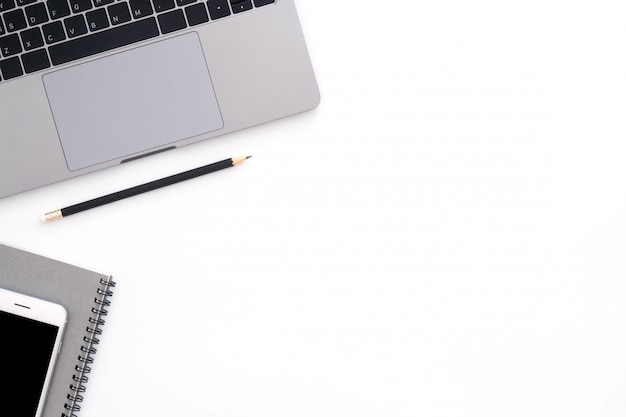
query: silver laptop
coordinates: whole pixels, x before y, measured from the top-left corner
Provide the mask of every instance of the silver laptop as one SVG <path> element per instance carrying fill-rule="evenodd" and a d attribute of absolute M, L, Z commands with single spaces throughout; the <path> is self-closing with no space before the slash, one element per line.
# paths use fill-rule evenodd
<path fill-rule="evenodd" d="M 0 0 L 0 198 L 9 195 L 111 166 L 310 109 L 319 103 L 319 93 L 293 0 Z"/>

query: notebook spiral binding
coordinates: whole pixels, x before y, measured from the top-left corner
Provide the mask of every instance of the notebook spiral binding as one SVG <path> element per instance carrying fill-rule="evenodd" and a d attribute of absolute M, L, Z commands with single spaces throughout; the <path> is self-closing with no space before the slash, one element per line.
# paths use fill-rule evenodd
<path fill-rule="evenodd" d="M 94 298 L 94 305 L 91 310 L 92 315 L 89 317 L 83 340 L 85 344 L 80 347 L 81 354 L 77 357 L 77 362 L 74 368 L 76 372 L 72 377 L 73 383 L 69 385 L 69 391 L 65 398 L 69 401 L 64 404 L 65 412 L 61 413 L 61 417 L 77 417 L 75 413 L 80 411 L 80 403 L 83 399 L 82 393 L 85 392 L 85 384 L 89 381 L 86 375 L 92 371 L 89 365 L 93 363 L 93 356 L 98 350 L 93 346 L 98 344 L 100 340 L 96 337 L 102 333 L 101 327 L 106 323 L 102 317 L 108 314 L 106 308 L 111 304 L 109 299 L 114 293 L 109 289 L 115 287 L 115 281 L 110 280 L 100 279 L 101 287 L 97 289 L 97 297 Z"/>

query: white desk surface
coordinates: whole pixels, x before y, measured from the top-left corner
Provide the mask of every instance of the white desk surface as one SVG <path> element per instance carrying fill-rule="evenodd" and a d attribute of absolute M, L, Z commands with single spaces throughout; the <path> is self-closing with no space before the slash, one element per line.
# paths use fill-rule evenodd
<path fill-rule="evenodd" d="M 83 177 L 0 200 L 0 241 L 113 274 L 118 285 L 79 417 L 122 416 L 314 417 L 373 416 L 483 417 L 626 416 L 626 163 L 626 3 L 617 0 L 504 2 L 495 0 L 360 4 L 325 0 L 297 4 L 323 96 L 321 105 L 314 111 Z M 224 158 L 250 154 L 255 157 L 237 167 L 47 224 L 38 222 L 43 212 Z"/>

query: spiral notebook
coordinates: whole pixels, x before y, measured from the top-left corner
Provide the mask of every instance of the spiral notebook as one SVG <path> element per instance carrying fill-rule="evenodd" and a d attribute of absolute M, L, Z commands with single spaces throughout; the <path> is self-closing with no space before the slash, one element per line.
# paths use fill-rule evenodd
<path fill-rule="evenodd" d="M 0 288 L 24 294 L 60 304 L 67 310 L 67 322 L 62 341 L 62 348 L 57 360 L 45 404 L 43 417 L 75 417 L 80 408 L 94 357 L 110 303 L 114 283 L 111 276 L 52 259 L 0 243 Z"/>

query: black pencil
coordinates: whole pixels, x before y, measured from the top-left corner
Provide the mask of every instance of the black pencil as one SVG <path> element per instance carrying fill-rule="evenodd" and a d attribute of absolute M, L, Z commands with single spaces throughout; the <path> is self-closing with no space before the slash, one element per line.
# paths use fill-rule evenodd
<path fill-rule="evenodd" d="M 234 166 L 250 158 L 250 156 L 244 157 L 231 158 L 200 167 L 153 181 L 124 190 L 113 193 L 47 213 L 41 216 L 41 220 L 44 222 L 60 219 L 64 217 L 120 200 L 190 179 Z"/>

